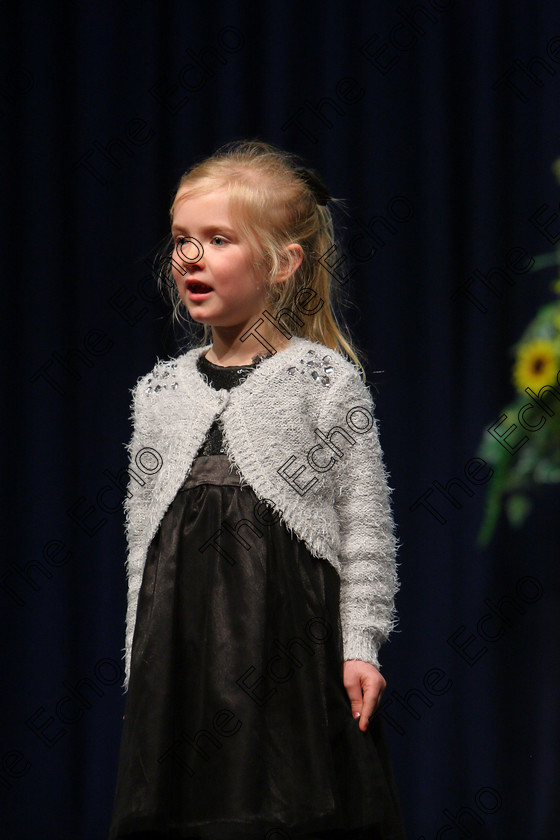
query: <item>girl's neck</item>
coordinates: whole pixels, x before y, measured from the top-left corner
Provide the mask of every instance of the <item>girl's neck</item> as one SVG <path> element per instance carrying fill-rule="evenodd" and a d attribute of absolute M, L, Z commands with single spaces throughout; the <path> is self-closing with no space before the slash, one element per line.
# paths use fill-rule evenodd
<path fill-rule="evenodd" d="M 209 350 L 206 352 L 205 357 L 208 361 L 216 365 L 226 367 L 239 365 L 240 366 L 250 365 L 259 360 L 262 356 L 275 355 L 268 351 L 264 345 L 259 345 L 250 355 L 245 348 L 241 348 L 241 351 L 226 347 L 216 353 L 213 343 Z M 283 337 L 281 342 L 276 340 L 273 342 L 267 339 L 277 353 L 289 345 L 290 340 Z"/>

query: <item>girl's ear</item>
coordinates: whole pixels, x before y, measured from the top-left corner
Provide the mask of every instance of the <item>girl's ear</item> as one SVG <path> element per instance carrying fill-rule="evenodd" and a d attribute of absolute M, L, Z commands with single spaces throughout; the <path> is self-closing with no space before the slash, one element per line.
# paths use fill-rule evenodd
<path fill-rule="evenodd" d="M 297 243 L 292 243 L 284 249 L 288 252 L 285 257 L 285 265 L 278 273 L 275 282 L 282 282 L 288 279 L 298 269 L 302 262 L 304 257 L 302 246 Z"/>

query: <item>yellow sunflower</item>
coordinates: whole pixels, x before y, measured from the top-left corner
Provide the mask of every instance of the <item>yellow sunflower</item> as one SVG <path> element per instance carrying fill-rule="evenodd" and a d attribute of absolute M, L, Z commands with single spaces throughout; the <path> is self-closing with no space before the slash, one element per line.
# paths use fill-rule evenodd
<path fill-rule="evenodd" d="M 525 388 L 530 387 L 534 392 L 538 393 L 541 387 L 546 384 L 552 384 L 556 381 L 559 365 L 554 345 L 551 341 L 543 339 L 536 339 L 521 346 L 518 352 L 517 358 L 513 371 L 513 381 L 516 388 L 521 394 L 525 393 Z"/>

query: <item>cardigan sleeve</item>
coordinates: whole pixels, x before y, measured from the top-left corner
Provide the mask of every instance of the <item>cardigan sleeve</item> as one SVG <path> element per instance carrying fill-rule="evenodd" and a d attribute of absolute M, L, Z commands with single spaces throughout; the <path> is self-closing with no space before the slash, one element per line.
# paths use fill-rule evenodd
<path fill-rule="evenodd" d="M 139 538 L 143 521 L 146 517 L 151 493 L 150 474 L 158 469 L 158 454 L 153 444 L 154 433 L 145 402 L 142 398 L 149 374 L 147 374 L 138 380 L 132 391 L 131 411 L 132 431 L 130 441 L 126 446 L 128 454 L 128 483 L 123 505 L 125 516 L 125 532 L 127 547 L 126 567 L 127 581 L 127 602 L 124 658 L 125 666 L 125 678 L 123 687 L 127 692 L 130 674 L 131 653 L 138 597 L 143 573 L 143 561 Z"/>
<path fill-rule="evenodd" d="M 340 614 L 343 639 L 344 659 L 361 659 L 379 668 L 378 650 L 397 624 L 394 597 L 399 588 L 396 555 L 399 544 L 395 534 L 395 525 L 391 508 L 391 489 L 388 484 L 388 474 L 384 464 L 371 392 L 361 379 L 357 370 L 352 366 L 352 371 L 334 383 L 329 402 L 338 428 L 330 437 L 340 453 L 334 467 L 334 502 L 340 525 L 340 559 L 341 567 Z"/>

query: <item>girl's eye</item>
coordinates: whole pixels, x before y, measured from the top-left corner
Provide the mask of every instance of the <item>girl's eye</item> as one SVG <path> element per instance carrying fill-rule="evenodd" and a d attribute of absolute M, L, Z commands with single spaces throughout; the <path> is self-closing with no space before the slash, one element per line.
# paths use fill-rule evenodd
<path fill-rule="evenodd" d="M 223 243 L 227 242 L 226 241 L 223 236 L 217 235 L 213 237 L 211 241 L 215 244 L 217 240 L 218 242 L 218 244 Z"/>

